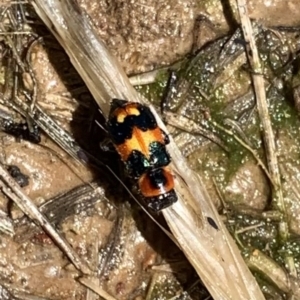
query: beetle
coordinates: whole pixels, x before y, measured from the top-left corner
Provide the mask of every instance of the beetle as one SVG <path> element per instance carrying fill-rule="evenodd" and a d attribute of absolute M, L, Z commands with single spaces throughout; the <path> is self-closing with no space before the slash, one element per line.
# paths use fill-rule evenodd
<path fill-rule="evenodd" d="M 170 142 L 167 134 L 159 127 L 155 118 L 149 107 L 140 103 L 117 99 L 112 99 L 111 106 L 107 123 L 107 129 L 116 150 L 119 154 L 125 166 L 126 171 L 130 177 L 137 181 L 138 186 L 146 204 L 149 208 L 157 212 L 171 205 L 177 201 L 177 196 L 174 190 L 174 178 L 168 166 L 171 160 L 170 156 L 165 146 Z"/>

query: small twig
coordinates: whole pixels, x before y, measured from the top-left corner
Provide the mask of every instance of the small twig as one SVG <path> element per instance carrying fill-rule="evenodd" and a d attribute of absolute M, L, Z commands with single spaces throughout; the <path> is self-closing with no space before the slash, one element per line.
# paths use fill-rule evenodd
<path fill-rule="evenodd" d="M 228 118 L 227 118 L 225 119 L 224 120 L 224 124 L 229 126 L 235 130 L 243 140 L 246 143 L 251 147 L 254 148 L 252 144 L 242 129 L 236 121 Z"/>
<path fill-rule="evenodd" d="M 30 35 L 33 34 L 29 31 L 17 31 L 13 32 L 3 31 L 4 32 L 0 32 L 0 36 L 15 35 Z"/>
<path fill-rule="evenodd" d="M 150 84 L 155 82 L 156 80 L 157 75 L 158 77 L 159 72 L 168 70 L 166 69 L 168 68 L 160 68 L 162 69 L 157 69 L 152 71 L 136 75 L 129 77 L 130 82 L 133 86 L 144 85 Z"/>
<path fill-rule="evenodd" d="M 260 222 L 259 224 L 248 226 L 235 231 L 235 234 L 239 234 L 252 230 L 256 229 L 264 225 L 264 222 Z"/>
<path fill-rule="evenodd" d="M 12 1 L 11 0 L 10 5 L 21 4 L 28 4 L 29 2 L 25 0 L 24 1 L 20 0 L 18 1 Z"/>
<path fill-rule="evenodd" d="M 247 55 L 249 63 L 253 69 L 252 78 L 256 99 L 257 109 L 262 127 L 265 145 L 267 162 L 269 171 L 273 184 L 274 202 L 279 211 L 283 213 L 284 218 L 283 222 L 286 222 L 286 210 L 282 191 L 280 175 L 276 150 L 274 134 L 272 128 L 271 120 L 269 115 L 263 76 L 263 71 L 255 41 L 252 26 L 249 17 L 245 0 L 237 0 L 238 9 L 240 16 L 242 28 L 247 46 Z M 288 233 L 280 231 L 280 235 L 283 240 L 287 239 Z"/>

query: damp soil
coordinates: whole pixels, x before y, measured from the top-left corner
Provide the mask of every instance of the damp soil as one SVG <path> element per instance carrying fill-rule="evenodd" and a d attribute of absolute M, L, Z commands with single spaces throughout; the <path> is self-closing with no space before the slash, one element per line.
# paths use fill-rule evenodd
<path fill-rule="evenodd" d="M 98 275 L 101 287 L 117 299 L 170 299 L 178 295 L 183 299 L 207 299 L 208 294 L 199 282 L 193 270 L 180 251 L 164 234 L 130 199 L 128 195 L 105 168 L 96 169 L 78 163 L 70 157 L 43 132 L 39 145 L 1 131 L 1 163 L 8 167 L 17 166 L 22 174 L 28 176 L 29 184 L 22 189 L 44 212 L 76 251 Z M 219 89 L 215 90 L 209 106 L 201 97 L 195 98 L 194 90 L 184 100 L 174 97 L 166 109 L 191 116 L 195 122 L 202 123 L 198 111 L 209 112 L 219 121 L 241 111 L 247 113 L 253 102 L 250 97 L 244 97 L 250 86 L 250 75 L 244 67 L 245 59 L 243 55 L 233 61 L 213 83 L 207 80 L 208 73 L 202 72 L 203 64 L 208 61 L 216 68 L 215 57 L 234 30 L 236 11 L 229 11 L 227 2 L 213 1 L 156 1 L 104 1 L 78 0 L 79 4 L 90 16 L 100 36 L 120 61 L 128 75 L 136 74 L 183 61 L 179 76 L 190 61 L 186 57 L 210 45 L 198 59 L 199 66 L 192 76 L 201 71 L 201 93 L 211 92 L 211 85 L 217 81 Z M 12 219 L 14 230 L 11 234 L 0 233 L 0 275 L 2 287 L 10 293 L 10 299 L 37 299 L 65 300 L 70 299 L 98 299 L 78 282 L 79 273 L 48 236 L 25 217 L 21 210 L 1 193 L 0 198 L 0 209 Z M 34 31 L 43 36 L 43 40 L 31 47 L 29 57 L 36 80 L 38 103 L 46 113 L 83 146 L 97 154 L 99 159 L 108 164 L 122 176 L 116 156 L 102 151 L 99 145 L 105 138 L 105 133 L 94 121 L 98 114 L 90 94 L 72 66 L 63 50 L 43 25 L 39 24 Z M 202 175 L 218 207 L 223 208 L 223 199 L 232 210 L 228 215 L 229 229 L 237 214 L 247 214 L 249 219 L 234 223 L 241 227 L 257 223 L 257 216 L 269 206 L 271 196 L 268 180 L 255 160 L 238 145 L 230 142 L 230 138 L 221 133 L 227 147 L 235 148 L 231 155 L 201 137 L 174 130 L 174 137 L 192 167 Z M 285 162 L 285 192 L 290 200 L 288 208 L 291 232 L 299 236 L 298 194 L 291 190 L 291 180 L 299 175 L 298 133 L 299 123 L 293 104 L 285 104 L 277 100 L 274 104 L 274 121 L 277 125 L 278 146 L 280 159 Z M 267 27 L 299 26 L 300 16 L 296 1 L 274 1 L 251 1 L 250 8 L 251 16 Z M 266 223 L 256 235 L 245 236 L 242 242 L 251 244 L 261 234 L 263 239 L 254 246 L 263 247 L 276 239 L 276 230 L 272 223 Z M 6 41 L 1 42 L 1 95 L 7 91 L 5 75 L 9 60 Z M 260 144 L 259 132 L 246 124 L 243 128 L 252 136 L 254 145 Z M 21 76 L 23 89 L 30 90 L 33 85 L 25 71 Z M 295 36 L 283 36 L 285 50 L 289 52 L 289 45 L 295 44 Z M 203 29 L 195 41 L 195 29 L 200 15 L 208 19 L 199 25 Z M 276 45 L 283 41 L 269 32 L 269 41 Z M 284 63 L 273 56 L 273 70 Z M 154 87 L 138 88 L 145 94 L 152 92 Z M 7 1 L 1 7 L 11 5 L 13 11 L 19 8 Z M 281 259 L 274 243 L 273 253 Z M 291 74 L 287 70 L 283 81 Z M 223 109 L 225 114 L 218 114 L 218 109 Z M 261 36 L 262 47 L 266 33 Z M 30 37 L 25 37 L 25 44 L 30 41 Z M 222 42 L 219 38 L 229 34 Z M 276 99 L 282 99 L 274 91 Z M 280 55 L 286 57 L 284 50 Z M 219 190 L 223 196 L 220 201 Z M 162 97 L 162 88 L 158 94 Z"/>

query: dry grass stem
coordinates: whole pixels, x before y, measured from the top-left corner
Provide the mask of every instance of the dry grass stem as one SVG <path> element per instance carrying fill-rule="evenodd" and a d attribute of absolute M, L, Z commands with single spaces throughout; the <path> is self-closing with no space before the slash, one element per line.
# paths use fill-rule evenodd
<path fill-rule="evenodd" d="M 270 175 L 272 179 L 271 181 L 274 186 L 274 198 L 275 204 L 281 212 L 285 215 L 285 205 L 282 192 L 280 176 L 276 152 L 275 139 L 269 114 L 267 101 L 266 98 L 265 85 L 263 75 L 263 70 L 256 45 L 253 31 L 250 19 L 248 14 L 246 2 L 245 0 L 237 0 L 239 15 L 240 13 L 241 24 L 247 46 L 247 57 L 253 72 L 252 77 L 258 113 L 262 127 L 265 145 L 267 162 Z"/>
<path fill-rule="evenodd" d="M 81 283 L 93 291 L 100 296 L 106 300 L 116 300 L 115 298 L 110 295 L 102 289 L 96 283 L 94 283 L 100 281 L 96 278 L 87 278 L 83 277 L 78 279 L 80 283 Z"/>
<path fill-rule="evenodd" d="M 26 195 L 24 193 L 15 181 L 0 163 L 0 175 L 3 181 L 0 181 L 0 186 L 4 193 L 29 217 L 38 225 L 42 227 L 52 238 L 59 247 L 70 260 L 78 270 L 82 271 L 85 274 L 91 274 L 90 270 L 64 238 L 60 235 L 44 216 L 44 215 L 40 213 L 38 209 L 29 197 Z"/>
<path fill-rule="evenodd" d="M 276 151 L 275 138 L 273 131 L 267 103 L 263 74 L 263 70 L 256 45 L 252 27 L 250 19 L 248 15 L 246 0 L 237 0 L 238 9 L 240 16 L 242 28 L 247 46 L 246 49 L 249 63 L 253 70 L 252 77 L 253 84 L 256 97 L 256 104 L 263 133 L 268 168 L 273 184 L 273 201 L 274 205 L 282 214 L 283 218 L 280 222 L 278 228 L 280 238 L 283 242 L 287 240 L 289 236 L 289 231 L 285 203 L 283 196 L 280 172 Z M 287 254 L 285 255 L 285 262 L 287 267 L 292 274 L 295 270 L 293 257 Z"/>
<path fill-rule="evenodd" d="M 156 77 L 158 76 L 161 71 L 166 70 L 166 68 L 161 68 L 163 69 L 158 69 L 145 73 L 136 75 L 129 77 L 130 83 L 134 86 L 141 85 L 145 85 L 153 83 L 156 81 Z"/>

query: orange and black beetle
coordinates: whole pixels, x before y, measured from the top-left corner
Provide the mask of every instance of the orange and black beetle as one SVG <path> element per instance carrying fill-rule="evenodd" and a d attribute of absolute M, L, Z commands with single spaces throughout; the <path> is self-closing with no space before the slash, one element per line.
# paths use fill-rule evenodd
<path fill-rule="evenodd" d="M 139 103 L 124 101 L 126 100 L 113 99 L 111 105 L 107 127 L 109 134 L 116 149 L 125 165 L 126 170 L 129 176 L 137 180 L 139 189 L 148 207 L 155 211 L 159 211 L 171 205 L 177 201 L 177 196 L 174 190 L 174 179 L 168 167 L 170 160 L 170 156 L 167 151 L 166 146 L 169 142 L 168 135 L 158 126 L 154 116 L 148 107 Z"/>

